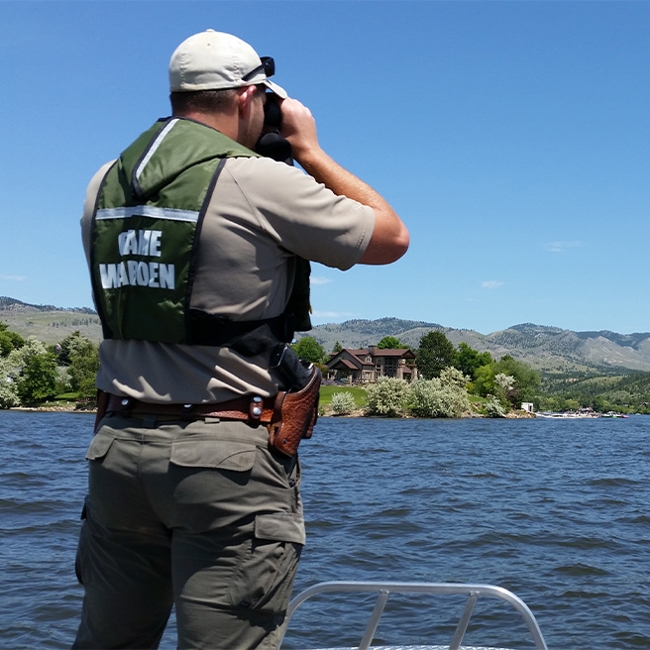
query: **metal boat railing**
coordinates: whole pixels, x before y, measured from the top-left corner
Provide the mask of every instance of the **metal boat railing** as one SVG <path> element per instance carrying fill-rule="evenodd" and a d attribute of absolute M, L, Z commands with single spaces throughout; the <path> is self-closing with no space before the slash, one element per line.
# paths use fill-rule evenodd
<path fill-rule="evenodd" d="M 335 581 L 319 583 L 301 592 L 291 600 L 287 614 L 289 621 L 301 604 L 315 595 L 334 593 L 377 593 L 377 600 L 357 650 L 368 650 L 373 639 L 380 619 L 391 594 L 395 593 L 406 594 L 418 593 L 444 595 L 466 595 L 467 599 L 449 646 L 447 650 L 459 650 L 479 597 L 493 597 L 509 603 L 521 615 L 529 630 L 537 650 L 548 650 L 538 623 L 528 606 L 515 594 L 501 587 L 481 584 L 443 583 L 372 582 Z"/>

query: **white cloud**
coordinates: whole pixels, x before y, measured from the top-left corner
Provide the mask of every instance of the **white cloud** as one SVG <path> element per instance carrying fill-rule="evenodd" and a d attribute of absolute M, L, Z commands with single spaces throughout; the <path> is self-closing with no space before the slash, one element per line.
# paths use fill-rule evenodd
<path fill-rule="evenodd" d="M 323 311 L 313 310 L 312 316 L 316 318 L 336 318 L 351 317 L 355 315 L 350 312 Z"/>
<path fill-rule="evenodd" d="M 26 280 L 26 276 L 12 275 L 0 275 L 0 280 L 9 281 L 21 282 Z"/>
<path fill-rule="evenodd" d="M 483 281 L 481 284 L 482 288 L 493 290 L 494 289 L 500 288 L 504 283 L 499 281 L 493 280 L 489 280 L 491 281 Z"/>
<path fill-rule="evenodd" d="M 543 245 L 546 250 L 550 252 L 556 253 L 560 253 L 570 248 L 575 248 L 583 246 L 583 243 L 579 241 L 555 241 L 551 242 L 548 242 Z"/>
<path fill-rule="evenodd" d="M 310 284 L 315 285 L 323 285 L 332 282 L 331 278 L 319 277 L 311 276 L 310 279 Z"/>

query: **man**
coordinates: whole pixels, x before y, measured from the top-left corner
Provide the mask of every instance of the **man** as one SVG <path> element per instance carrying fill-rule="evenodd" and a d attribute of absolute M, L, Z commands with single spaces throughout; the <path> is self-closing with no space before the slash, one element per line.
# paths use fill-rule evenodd
<path fill-rule="evenodd" d="M 308 437 L 314 418 L 315 373 L 294 362 L 284 343 L 291 340 L 293 323 L 306 306 L 288 309 L 299 260 L 311 260 L 344 270 L 356 264 L 386 264 L 397 260 L 408 248 L 408 231 L 383 197 L 336 163 L 320 148 L 313 118 L 307 108 L 268 79 L 274 66 L 237 37 L 209 30 L 186 39 L 172 55 L 169 70 L 173 116 L 155 124 L 93 178 L 88 189 L 82 221 L 82 235 L 104 333 L 97 384 L 108 405 L 89 449 L 89 491 L 75 567 L 86 592 L 75 648 L 156 648 L 174 604 L 180 648 L 274 648 L 282 635 L 286 609 L 305 535 L 299 491 L 299 465 L 287 431 Z M 290 143 L 293 156 L 306 172 L 252 152 L 263 129 L 266 91 L 274 93 L 281 109 L 281 134 Z M 313 399 L 302 411 L 287 408 L 307 390 Z"/>

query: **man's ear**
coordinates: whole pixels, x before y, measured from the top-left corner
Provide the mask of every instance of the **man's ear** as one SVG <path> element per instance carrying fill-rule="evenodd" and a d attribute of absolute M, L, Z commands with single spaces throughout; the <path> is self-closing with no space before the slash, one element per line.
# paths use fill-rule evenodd
<path fill-rule="evenodd" d="M 250 112 L 250 108 L 254 97 L 257 91 L 256 86 L 248 86 L 238 91 L 237 100 L 238 110 L 241 117 L 247 117 Z"/>

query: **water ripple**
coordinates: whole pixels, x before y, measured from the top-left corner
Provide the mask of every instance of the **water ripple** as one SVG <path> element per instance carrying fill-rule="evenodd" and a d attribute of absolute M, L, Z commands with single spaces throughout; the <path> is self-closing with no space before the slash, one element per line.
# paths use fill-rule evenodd
<path fill-rule="evenodd" d="M 308 537 L 296 584 L 297 590 L 326 579 L 479 582 L 502 585 L 523 598 L 537 616 L 549 646 L 555 650 L 592 650 L 599 647 L 627 650 L 650 647 L 650 600 L 647 590 L 650 550 L 650 488 L 647 478 L 650 438 L 650 417 L 632 417 L 625 421 L 473 420 L 450 421 L 321 419 L 312 439 L 301 447 L 303 474 L 302 488 Z M 0 412 L 4 443 L 0 453 L 0 561 L 3 591 L 0 595 L 0 648 L 68 648 L 76 628 L 82 594 L 74 576 L 74 557 L 86 482 L 85 452 L 92 432 L 92 416 Z M 283 648 L 352 645 L 359 642 L 366 622 L 356 609 L 372 610 L 373 599 L 335 600 L 302 607 Z M 424 607 L 407 598 L 390 605 L 375 642 L 448 643 L 462 607 L 462 601 L 427 601 Z M 526 647 L 527 631 L 507 607 L 480 601 L 466 640 L 468 645 Z M 160 649 L 176 648 L 173 618 Z"/>

